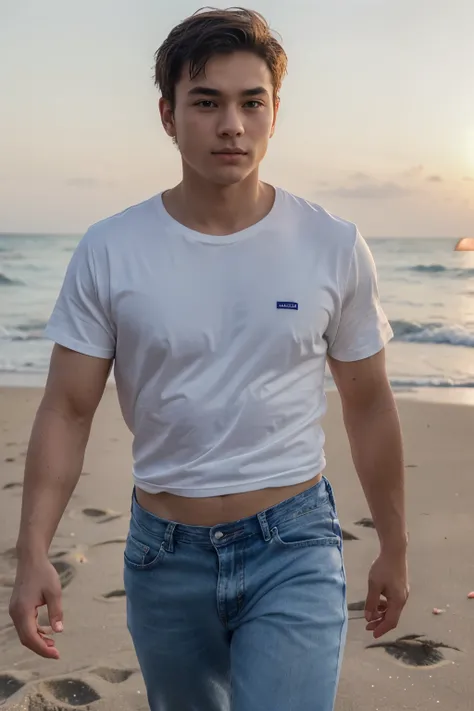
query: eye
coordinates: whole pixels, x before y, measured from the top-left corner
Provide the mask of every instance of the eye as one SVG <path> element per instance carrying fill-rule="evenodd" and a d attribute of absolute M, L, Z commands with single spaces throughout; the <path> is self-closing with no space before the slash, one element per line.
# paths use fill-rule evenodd
<path fill-rule="evenodd" d="M 212 108 L 212 106 L 215 106 L 215 102 L 214 102 L 210 100 L 202 100 L 198 102 L 197 101 L 195 105 L 199 107 L 207 109 L 208 108 Z"/>
<path fill-rule="evenodd" d="M 247 107 L 255 109 L 256 108 L 262 107 L 265 105 L 261 102 L 256 100 L 251 100 L 253 101 L 250 101 L 245 104 Z M 251 106 L 248 105 L 253 105 Z"/>

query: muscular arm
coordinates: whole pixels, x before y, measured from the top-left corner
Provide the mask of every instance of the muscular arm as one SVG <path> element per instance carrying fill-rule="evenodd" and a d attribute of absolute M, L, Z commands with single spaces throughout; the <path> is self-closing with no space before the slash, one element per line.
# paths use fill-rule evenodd
<path fill-rule="evenodd" d="M 37 632 L 35 619 L 37 606 L 47 603 L 51 625 L 61 621 L 60 592 L 48 559 L 48 551 L 57 527 L 80 476 L 86 447 L 94 414 L 102 396 L 112 361 L 83 355 L 56 345 L 53 350 L 46 388 L 33 425 L 26 461 L 20 530 L 17 542 L 18 563 L 16 583 L 10 606 L 10 612 L 23 644 L 43 656 L 54 656 L 54 644 L 49 646 Z"/>
<path fill-rule="evenodd" d="M 44 395 L 35 419 L 28 448 L 25 471 L 21 521 L 17 547 L 20 558 L 47 554 L 52 538 L 80 476 L 86 447 L 94 414 L 102 396 L 111 365 L 110 361 L 86 356 L 55 345 L 52 356 L 50 371 Z"/>
<path fill-rule="evenodd" d="M 348 435 L 353 461 L 371 511 L 382 549 L 404 549 L 406 545 L 406 529 L 404 499 L 404 467 L 401 431 L 396 405 L 385 370 L 385 353 L 384 349 L 374 356 L 356 362 L 329 361 L 330 368 L 341 398 L 345 428 Z"/>
<path fill-rule="evenodd" d="M 392 596 L 390 613 L 379 627 L 376 636 L 380 636 L 396 625 L 407 596 L 406 567 L 406 554 L 407 538 L 405 512 L 404 468 L 401 430 L 396 405 L 386 373 L 385 362 L 385 350 L 371 357 L 353 362 L 342 362 L 330 358 L 328 362 L 341 398 L 344 421 L 350 444 L 353 461 L 370 509 L 381 546 L 381 556 L 385 565 L 378 564 L 369 585 L 369 596 L 366 608 L 370 616 L 376 614 L 379 594 Z M 385 570 L 380 574 L 381 567 L 390 568 L 397 579 L 390 578 L 390 590 L 382 590 L 383 584 L 378 578 L 386 576 Z"/>

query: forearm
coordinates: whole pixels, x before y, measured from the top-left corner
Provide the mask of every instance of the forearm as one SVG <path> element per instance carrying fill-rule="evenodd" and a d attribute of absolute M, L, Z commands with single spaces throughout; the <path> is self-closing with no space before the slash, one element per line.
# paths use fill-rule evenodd
<path fill-rule="evenodd" d="M 351 447 L 353 461 L 369 506 L 382 549 L 397 551 L 406 548 L 407 538 L 405 508 L 404 468 L 402 438 L 398 413 L 393 399 L 388 398 L 386 402 L 376 407 L 368 408 L 364 411 L 345 415 L 345 423 Z"/>
<path fill-rule="evenodd" d="M 46 555 L 58 525 L 81 474 L 85 451 L 92 421 L 66 414 L 59 410 L 42 405 L 39 409 L 32 431 L 26 461 L 20 529 L 17 544 L 18 555 L 20 559 Z"/>

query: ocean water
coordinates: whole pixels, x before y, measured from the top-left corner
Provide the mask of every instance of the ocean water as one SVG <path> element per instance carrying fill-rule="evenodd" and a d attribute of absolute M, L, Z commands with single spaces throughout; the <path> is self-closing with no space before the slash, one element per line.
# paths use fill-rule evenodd
<path fill-rule="evenodd" d="M 408 396 L 431 400 L 461 402 L 474 405 L 474 252 L 454 252 L 457 239 L 445 238 L 384 239 L 367 239 L 377 266 L 381 300 L 396 335 L 387 348 L 387 367 L 393 389 Z M 69 260 L 80 237 L 75 235 L 0 234 L 0 385 L 42 385 L 45 381 L 52 344 L 43 338 L 42 332 L 54 304 Z M 334 385 L 328 372 L 327 385 L 330 390 Z"/>

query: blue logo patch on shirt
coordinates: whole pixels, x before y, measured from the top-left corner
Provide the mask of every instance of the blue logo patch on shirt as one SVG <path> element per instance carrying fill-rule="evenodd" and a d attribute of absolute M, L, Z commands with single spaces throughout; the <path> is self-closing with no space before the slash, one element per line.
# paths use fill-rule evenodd
<path fill-rule="evenodd" d="M 277 301 L 277 309 L 281 309 L 298 310 L 298 304 L 297 302 L 287 301 Z"/>

